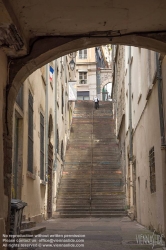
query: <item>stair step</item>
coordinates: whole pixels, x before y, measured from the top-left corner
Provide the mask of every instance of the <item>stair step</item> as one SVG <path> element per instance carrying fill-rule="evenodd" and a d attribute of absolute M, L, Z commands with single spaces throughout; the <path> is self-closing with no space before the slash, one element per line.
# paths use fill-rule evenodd
<path fill-rule="evenodd" d="M 37 227 L 28 228 L 30 229 L 25 229 L 21 230 L 20 234 L 21 233 L 23 236 L 24 234 L 27 235 L 25 234 L 30 235 L 35 235 L 39 234 L 47 229 L 45 228 L 47 227 L 35 226 Z"/>
<path fill-rule="evenodd" d="M 120 157 L 117 140 L 115 134 L 114 135 L 115 122 L 112 117 L 112 103 L 108 102 L 100 102 L 101 105 L 99 110 L 95 113 L 93 101 L 76 101 L 75 109 L 73 115 L 70 139 L 67 148 L 65 159 L 64 169 L 60 185 L 58 191 L 56 206 L 57 211 L 53 216 L 57 218 L 88 217 L 92 216 L 101 217 L 115 217 L 123 216 L 127 213 L 124 209 L 125 197 L 123 190 L 124 181 L 120 164 Z M 91 201 L 90 198 L 90 192 L 91 194 Z M 93 114 L 93 120 L 92 117 L 92 112 Z"/>
<path fill-rule="evenodd" d="M 22 221 L 21 224 L 21 230 L 28 229 L 36 226 L 36 222 L 30 221 Z"/>

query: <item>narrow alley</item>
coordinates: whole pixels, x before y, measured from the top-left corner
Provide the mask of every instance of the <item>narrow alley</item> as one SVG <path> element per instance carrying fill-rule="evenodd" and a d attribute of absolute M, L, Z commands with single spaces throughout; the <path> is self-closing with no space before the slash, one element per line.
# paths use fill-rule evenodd
<path fill-rule="evenodd" d="M 85 218 L 65 218 L 51 219 L 38 225 L 46 227 L 46 231 L 34 238 L 36 241 L 30 244 L 37 244 L 37 247 L 25 248 L 19 248 L 19 250 L 40 250 L 63 249 L 67 250 L 71 249 L 98 250 L 143 250 L 150 249 L 161 250 L 165 249 L 163 238 L 161 241 L 161 236 L 154 236 L 153 232 L 148 230 L 144 227 L 135 221 L 131 221 L 130 217 L 102 218 L 87 217 Z"/>
<path fill-rule="evenodd" d="M 113 117 L 112 102 L 100 101 L 100 105 L 99 109 L 95 110 L 93 101 L 76 101 L 72 122 L 70 139 L 68 141 L 64 167 L 62 177 L 58 188 L 57 195 L 56 212 L 54 212 L 52 218 L 44 222 L 38 224 L 38 235 L 34 235 L 34 228 L 27 228 L 22 231 L 23 235 L 29 235 L 24 239 L 30 239 L 30 243 L 24 244 L 31 244 L 31 247 L 20 247 L 19 250 L 32 249 L 36 250 L 53 249 L 64 249 L 107 250 L 130 250 L 163 249 L 164 241 L 160 235 L 154 235 L 153 231 L 150 231 L 135 221 L 132 221 L 127 215 L 124 177 L 120 163 L 119 156 L 118 142 L 115 135 L 115 123 Z M 42 232 L 39 232 L 41 228 L 46 229 Z M 33 238 L 30 238 L 32 234 Z"/>

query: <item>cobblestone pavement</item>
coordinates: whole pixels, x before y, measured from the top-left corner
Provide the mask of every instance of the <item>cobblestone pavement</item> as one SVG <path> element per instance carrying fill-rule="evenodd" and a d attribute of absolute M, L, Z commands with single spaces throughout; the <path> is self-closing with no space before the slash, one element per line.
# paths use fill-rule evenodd
<path fill-rule="evenodd" d="M 141 235 L 145 237 L 149 235 L 153 236 L 153 233 L 142 226 L 135 221 L 131 221 L 127 216 L 123 218 L 74 218 L 52 219 L 42 223 L 39 225 L 45 225 L 47 229 L 40 235 L 34 238 L 36 240 L 37 238 L 38 247 L 26 248 L 27 249 L 43 250 L 60 249 L 69 250 L 73 249 L 78 250 L 78 249 L 91 250 L 134 250 L 139 249 L 141 250 L 152 249 L 152 243 L 148 244 L 143 244 Z M 156 246 L 156 241 L 153 249 L 166 249 L 166 248 L 160 245 Z M 161 238 L 156 236 L 153 238 L 158 241 L 159 245 L 161 242 Z M 139 238 L 142 242 L 136 242 Z M 61 244 L 67 244 L 64 246 Z M 24 248 L 18 248 L 21 249 L 26 249 Z"/>

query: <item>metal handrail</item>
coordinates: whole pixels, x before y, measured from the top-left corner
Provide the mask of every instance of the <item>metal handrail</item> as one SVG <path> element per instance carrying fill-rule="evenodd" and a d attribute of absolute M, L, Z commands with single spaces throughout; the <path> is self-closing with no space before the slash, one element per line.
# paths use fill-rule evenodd
<path fill-rule="evenodd" d="M 90 174 L 90 216 L 91 214 L 91 210 L 92 196 L 92 174 L 93 160 L 93 130 L 94 122 L 94 118 L 93 109 L 92 112 L 92 125 L 91 140 L 91 159 Z"/>

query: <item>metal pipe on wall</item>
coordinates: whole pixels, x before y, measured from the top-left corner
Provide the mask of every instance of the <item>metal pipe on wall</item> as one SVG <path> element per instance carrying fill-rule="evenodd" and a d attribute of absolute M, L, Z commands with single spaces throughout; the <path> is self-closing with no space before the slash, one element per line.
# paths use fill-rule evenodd
<path fill-rule="evenodd" d="M 56 147 L 57 143 L 57 62 L 55 59 L 54 64 L 54 102 L 55 100 L 54 105 L 54 124 L 55 122 L 54 127 L 54 161 L 53 170 L 56 171 L 57 165 L 57 145 Z"/>
<path fill-rule="evenodd" d="M 48 91 L 49 75 L 49 64 L 46 64 L 46 85 L 45 100 L 45 181 L 49 180 L 48 179 Z"/>
<path fill-rule="evenodd" d="M 162 164 L 162 170 L 163 194 L 163 200 L 164 222 L 164 236 L 166 240 L 166 191 L 165 189 L 166 183 L 166 169 L 165 165 L 166 159 L 166 150 L 165 131 L 164 115 L 163 106 L 163 97 L 162 92 L 163 94 L 162 79 L 162 71 L 161 67 L 162 63 L 160 59 L 159 58 L 159 53 L 156 52 L 156 63 L 157 71 L 158 95 L 159 116 L 160 118 L 160 128 L 161 142 L 161 146 Z M 165 247 L 166 245 L 166 241 L 165 242 Z"/>
<path fill-rule="evenodd" d="M 130 145 L 129 160 L 132 161 L 133 157 L 133 145 L 132 130 L 132 90 L 131 75 L 131 46 L 129 46 L 129 135 Z"/>
<path fill-rule="evenodd" d="M 133 142 L 132 125 L 132 90 L 131 73 L 131 46 L 129 46 L 129 173 L 128 173 L 130 178 L 128 179 L 130 180 L 129 187 L 129 204 L 131 208 L 133 205 L 133 180 L 132 176 L 133 170 Z"/>
<path fill-rule="evenodd" d="M 159 53 L 156 52 L 156 58 L 157 74 L 158 90 L 158 101 L 159 109 L 160 125 L 161 142 L 161 146 L 165 146 L 166 145 L 165 138 L 165 128 L 164 119 L 163 104 L 162 87 L 162 79 L 161 64 L 161 60 L 159 60 Z"/>

